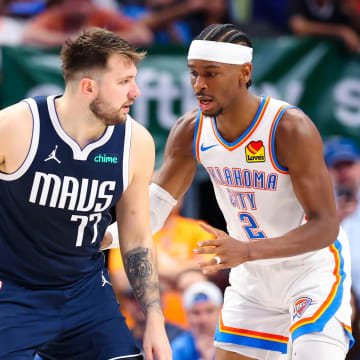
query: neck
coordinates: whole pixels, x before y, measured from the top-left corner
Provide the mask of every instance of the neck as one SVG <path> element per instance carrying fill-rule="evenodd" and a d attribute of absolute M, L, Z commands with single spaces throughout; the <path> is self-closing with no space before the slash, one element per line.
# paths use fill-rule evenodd
<path fill-rule="evenodd" d="M 98 119 L 93 115 L 89 108 L 89 104 L 85 102 L 83 97 L 75 93 L 65 92 L 63 96 L 55 100 L 55 104 L 60 124 L 66 133 L 78 143 L 81 148 L 101 137 L 106 129 L 106 126 Z"/>
<path fill-rule="evenodd" d="M 254 119 L 259 108 L 261 102 L 261 98 L 252 94 L 248 91 L 240 97 L 238 101 L 236 101 L 235 105 L 230 108 L 224 110 L 224 112 L 216 118 L 216 124 L 217 128 L 221 135 L 225 140 L 229 142 L 233 142 L 237 140 L 248 128 Z"/>

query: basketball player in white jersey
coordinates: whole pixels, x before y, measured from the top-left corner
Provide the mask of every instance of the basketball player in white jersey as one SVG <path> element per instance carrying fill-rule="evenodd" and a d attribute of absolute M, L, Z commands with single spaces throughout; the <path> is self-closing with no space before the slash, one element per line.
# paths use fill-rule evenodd
<path fill-rule="evenodd" d="M 188 65 L 191 75 L 191 81 L 200 109 L 189 112 L 180 118 L 172 129 L 167 142 L 164 161 L 151 186 L 151 203 L 153 231 L 159 228 L 176 200 L 181 197 L 189 187 L 195 175 L 198 160 L 206 168 L 213 184 L 218 204 L 226 220 L 228 233 L 204 224 L 205 229 L 215 235 L 216 239 L 201 242 L 195 252 L 201 254 L 214 254 L 214 257 L 198 264 L 205 274 L 231 267 L 230 286 L 226 289 L 224 303 L 215 337 L 216 360 L 283 359 L 306 360 L 343 360 L 353 340 L 350 326 L 350 272 L 347 240 L 339 229 L 332 186 L 323 158 L 321 138 L 314 124 L 303 112 L 284 102 L 264 96 L 260 97 L 249 92 L 252 69 L 252 45 L 247 36 L 231 24 L 213 24 L 205 29 L 191 44 L 188 55 Z"/>

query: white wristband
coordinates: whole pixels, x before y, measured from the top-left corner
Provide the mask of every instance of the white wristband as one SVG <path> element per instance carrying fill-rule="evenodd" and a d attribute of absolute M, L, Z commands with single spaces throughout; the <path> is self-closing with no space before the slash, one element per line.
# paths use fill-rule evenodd
<path fill-rule="evenodd" d="M 176 204 L 177 200 L 173 198 L 171 194 L 161 187 L 155 183 L 151 183 L 149 188 L 150 194 L 150 217 L 152 234 L 153 234 L 160 230 L 163 226 L 172 209 Z"/>
<path fill-rule="evenodd" d="M 119 242 L 118 229 L 117 225 L 117 221 L 115 221 L 115 222 L 108 226 L 106 230 L 106 231 L 111 233 L 113 239 L 111 244 L 104 248 L 100 250 L 106 250 L 114 248 L 118 248 L 120 247 Z"/>

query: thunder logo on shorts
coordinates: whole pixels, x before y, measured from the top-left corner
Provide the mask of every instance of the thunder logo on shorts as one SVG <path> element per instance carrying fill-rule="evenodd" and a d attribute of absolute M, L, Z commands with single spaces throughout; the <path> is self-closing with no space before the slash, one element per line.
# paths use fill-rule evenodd
<path fill-rule="evenodd" d="M 310 298 L 306 297 L 302 297 L 298 299 L 297 299 L 294 304 L 293 307 L 293 319 L 295 319 L 295 317 L 301 318 L 304 313 L 309 306 L 314 304 L 317 302 L 315 302 Z"/>

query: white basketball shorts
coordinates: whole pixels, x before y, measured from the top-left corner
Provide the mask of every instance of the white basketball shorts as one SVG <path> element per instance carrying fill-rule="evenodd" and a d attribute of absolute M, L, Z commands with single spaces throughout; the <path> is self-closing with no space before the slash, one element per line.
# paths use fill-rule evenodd
<path fill-rule="evenodd" d="M 310 253 L 308 257 L 271 264 L 258 264 L 254 262 L 245 263 L 231 270 L 230 277 L 230 286 L 225 290 L 224 302 L 215 336 L 215 345 L 228 351 L 231 346 L 232 351 L 247 355 L 240 350 L 246 347 L 261 350 L 257 356 L 262 358 L 263 351 L 272 351 L 284 354 L 288 354 L 288 343 L 293 342 L 302 335 L 312 333 L 321 333 L 330 319 L 334 318 L 342 324 L 345 334 L 344 338 L 347 346 L 352 345 L 351 322 L 350 289 L 351 285 L 349 248 L 346 235 L 341 229 L 337 240 L 329 247 Z"/>

